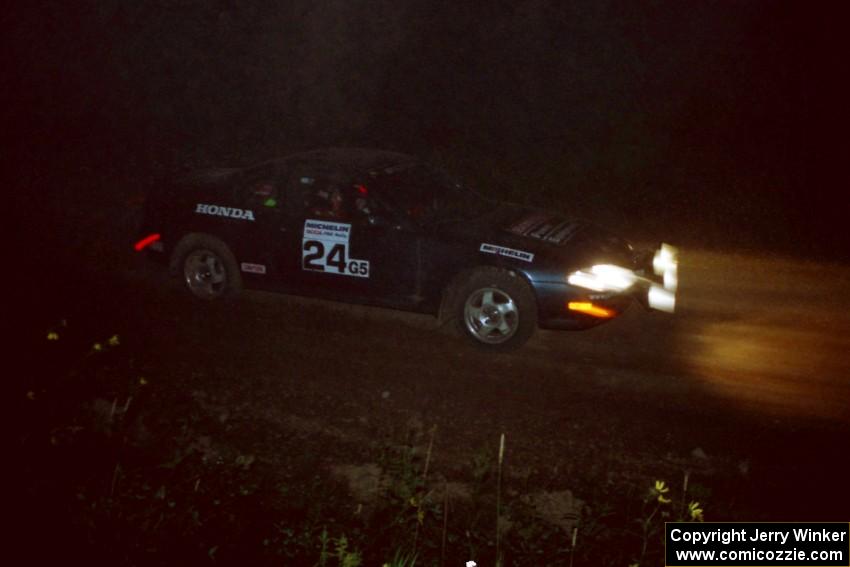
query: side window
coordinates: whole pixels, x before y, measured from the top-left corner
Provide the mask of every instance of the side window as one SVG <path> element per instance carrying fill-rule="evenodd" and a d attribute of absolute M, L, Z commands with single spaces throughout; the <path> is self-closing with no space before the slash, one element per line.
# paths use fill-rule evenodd
<path fill-rule="evenodd" d="M 357 184 L 351 186 L 352 204 L 352 219 L 355 223 L 367 225 L 373 225 L 386 224 L 389 214 L 386 208 L 377 200 L 371 194 L 366 184 Z"/>
<path fill-rule="evenodd" d="M 281 205 L 283 200 L 284 186 L 281 182 L 280 168 L 276 162 L 270 161 L 244 170 L 241 180 L 236 188 L 235 197 L 242 206 L 255 210 L 262 210 L 266 208 L 277 208 Z"/>
<path fill-rule="evenodd" d="M 350 221 L 352 208 L 351 194 L 346 185 L 333 180 L 301 176 L 299 180 L 305 216 L 315 218 L 346 222 Z"/>
<path fill-rule="evenodd" d="M 270 208 L 281 208 L 284 198 L 283 184 L 280 180 L 273 177 L 266 177 L 253 180 L 246 185 L 243 189 L 243 201 L 246 207 L 255 209 Z"/>
<path fill-rule="evenodd" d="M 335 178 L 303 172 L 298 172 L 289 180 L 287 193 L 289 202 L 307 218 L 322 219 L 339 222 L 374 225 L 387 216 L 386 208 L 372 196 L 365 184 L 355 183 L 350 180 L 344 181 Z"/>
<path fill-rule="evenodd" d="M 425 172 L 419 169 L 406 169 L 402 171 L 389 173 L 380 177 L 376 180 L 380 185 L 390 207 L 397 212 L 399 216 L 403 217 L 421 226 L 435 211 L 439 186 Z"/>
<path fill-rule="evenodd" d="M 248 189 L 248 203 L 256 207 L 269 207 L 276 208 L 280 203 L 280 195 L 279 184 L 270 179 L 251 184 Z"/>

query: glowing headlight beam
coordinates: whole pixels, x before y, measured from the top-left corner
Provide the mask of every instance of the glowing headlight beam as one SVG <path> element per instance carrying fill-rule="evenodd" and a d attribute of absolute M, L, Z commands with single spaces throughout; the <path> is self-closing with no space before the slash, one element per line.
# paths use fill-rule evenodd
<path fill-rule="evenodd" d="M 653 270 L 656 275 L 662 276 L 663 280 L 664 288 L 673 292 L 677 289 L 678 283 L 678 250 L 674 247 L 663 242 L 661 246 L 656 252 L 653 258 Z"/>
<path fill-rule="evenodd" d="M 630 270 L 613 265 L 603 264 L 595 265 L 586 270 L 580 270 L 571 274 L 566 278 L 569 284 L 588 289 L 601 292 L 608 291 L 623 291 L 634 285 L 636 278 L 635 274 Z"/>
<path fill-rule="evenodd" d="M 649 306 L 653 309 L 670 313 L 675 311 L 676 296 L 674 292 L 657 285 L 652 285 L 649 290 L 647 298 Z"/>

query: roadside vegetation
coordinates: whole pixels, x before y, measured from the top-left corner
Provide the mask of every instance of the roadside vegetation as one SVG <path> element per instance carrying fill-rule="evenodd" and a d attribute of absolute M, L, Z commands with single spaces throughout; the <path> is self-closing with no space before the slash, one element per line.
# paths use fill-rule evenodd
<path fill-rule="evenodd" d="M 304 565 L 328 567 L 461 565 L 473 560 L 479 565 L 655 565 L 662 561 L 664 521 L 703 521 L 712 491 L 687 470 L 670 470 L 668 478 L 635 478 L 624 486 L 600 479 L 593 485 L 576 481 L 580 489 L 549 489 L 519 463 L 510 463 L 511 438 L 494 431 L 492 444 L 474 449 L 460 463 L 438 458 L 443 440 L 436 425 L 414 424 L 392 437 L 336 453 L 321 431 L 260 433 L 246 408 L 223 403 L 212 391 L 181 391 L 181 384 L 160 375 L 155 364 L 133 351 L 133 338 L 76 330 L 74 321 L 61 320 L 44 330 L 33 359 L 41 362 L 18 394 L 15 436 L 22 473 L 19 497 L 30 513 L 30 534 L 63 543 L 51 550 L 63 555 L 78 554 L 118 565 L 201 564 Z"/>

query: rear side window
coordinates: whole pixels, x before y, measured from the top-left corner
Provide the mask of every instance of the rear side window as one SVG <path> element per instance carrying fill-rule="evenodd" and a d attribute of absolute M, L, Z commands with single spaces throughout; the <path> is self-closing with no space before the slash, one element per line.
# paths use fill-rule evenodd
<path fill-rule="evenodd" d="M 282 198 L 281 185 L 277 179 L 266 179 L 249 184 L 244 191 L 245 201 L 245 206 L 253 208 L 267 207 L 274 208 L 279 208 L 282 204 Z"/>
<path fill-rule="evenodd" d="M 253 169 L 246 172 L 245 178 L 239 190 L 239 199 L 245 207 L 254 209 L 271 208 L 282 208 L 285 192 L 285 183 L 276 168 L 268 164 Z"/>
<path fill-rule="evenodd" d="M 300 176 L 297 180 L 298 203 L 306 217 L 324 219 L 335 221 L 350 221 L 352 205 L 352 190 L 349 184 L 325 177 Z"/>

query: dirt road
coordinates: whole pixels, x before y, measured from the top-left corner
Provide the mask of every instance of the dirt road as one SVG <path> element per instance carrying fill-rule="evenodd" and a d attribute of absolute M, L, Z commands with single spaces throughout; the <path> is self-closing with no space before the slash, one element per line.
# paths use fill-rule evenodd
<path fill-rule="evenodd" d="M 683 256 L 679 309 L 674 317 L 632 312 L 627 321 L 619 321 L 590 333 L 566 336 L 547 333 L 539 343 L 552 351 L 578 347 L 601 368 L 611 365 L 612 358 L 622 367 L 640 368 L 650 375 L 644 378 L 662 388 L 671 386 L 658 379 L 674 368 L 678 379 L 700 395 L 684 402 L 696 406 L 706 399 L 723 403 L 729 411 L 792 420 L 850 421 L 850 275 L 850 268 L 766 257 L 686 251 Z M 611 353 L 610 342 L 617 344 L 623 351 Z"/>
<path fill-rule="evenodd" d="M 581 515 L 588 558 L 607 548 L 603 534 L 624 530 L 609 546 L 614 564 L 621 564 L 640 547 L 629 534 L 648 488 L 663 479 L 679 494 L 687 477 L 688 493 L 677 500 L 699 500 L 709 521 L 846 521 L 849 498 L 845 460 L 850 438 L 850 301 L 847 297 L 850 268 L 785 259 L 682 250 L 679 309 L 674 316 L 633 308 L 617 320 L 585 332 L 540 332 L 520 351 L 497 357 L 474 349 L 429 316 L 252 291 L 229 303 L 197 303 L 146 259 L 108 250 L 96 257 L 57 255 L 56 262 L 35 258 L 14 308 L 27 307 L 20 335 L 30 342 L 19 351 L 30 357 L 7 385 L 23 403 L 18 420 L 33 469 L 26 474 L 42 483 L 31 491 L 49 507 L 66 500 L 70 516 L 52 515 L 60 533 L 71 522 L 95 522 L 85 507 L 73 511 L 81 493 L 115 507 L 118 500 L 132 534 L 158 500 L 143 487 L 167 485 L 178 503 L 197 500 L 202 507 L 225 498 L 230 486 L 269 486 L 273 496 L 257 494 L 245 510 L 266 515 L 252 522 L 273 527 L 282 517 L 316 516 L 315 531 L 331 517 L 357 518 L 380 493 L 387 454 L 409 446 L 420 471 L 429 445 L 430 478 L 453 487 L 452 499 L 469 502 L 464 520 L 455 514 L 449 533 L 470 534 L 479 550 L 489 549 L 492 472 L 501 434 L 505 434 L 504 491 L 507 506 L 530 506 L 563 532 Z M 135 412 L 121 434 L 86 446 L 84 432 L 101 436 L 129 396 Z M 102 359 L 84 353 L 115 333 L 121 344 Z M 58 356 L 45 356 L 44 329 L 59 329 Z M 537 536 L 510 532 L 513 546 L 536 545 Z M 246 531 L 230 546 L 234 554 L 243 552 L 255 534 Z M 315 530 L 298 548 L 314 563 Z M 428 541 L 439 542 L 442 520 L 428 520 Z M 63 477 L 42 476 L 57 465 L 69 471 Z M 169 550 L 156 532 L 149 547 Z M 66 442 L 71 460 L 54 462 Z M 555 545 L 545 549 L 561 562 L 564 551 Z M 187 463 L 175 478 L 174 454 Z M 381 542 L 368 552 L 384 558 Z M 292 541 L 280 540 L 280 550 L 292 549 Z M 116 481 L 117 470 L 126 470 L 127 480 Z M 37 515 L 31 525 L 42 526 L 45 515 Z M 189 545 L 206 553 L 203 540 Z"/>
<path fill-rule="evenodd" d="M 153 380 L 179 381 L 184 388 L 205 392 L 267 427 L 298 434 L 320 434 L 347 447 L 351 458 L 378 440 L 404 442 L 438 426 L 434 461 L 450 468 L 497 444 L 500 433 L 506 433 L 509 460 L 521 477 L 582 492 L 600 481 L 636 483 L 653 476 L 676 480 L 687 470 L 723 472 L 736 479 L 721 497 L 745 502 L 768 517 L 825 519 L 823 514 L 840 515 L 838 501 L 847 498 L 842 463 L 850 429 L 850 332 L 849 268 L 781 259 L 683 250 L 679 309 L 675 317 L 634 308 L 619 319 L 587 332 L 539 332 L 526 347 L 510 355 L 492 356 L 471 349 L 427 316 L 247 291 L 237 303 L 213 306 L 189 302 L 176 287 L 163 288 L 163 275 L 137 257 L 120 270 L 80 274 L 47 308 L 95 332 L 119 332 Z"/>

